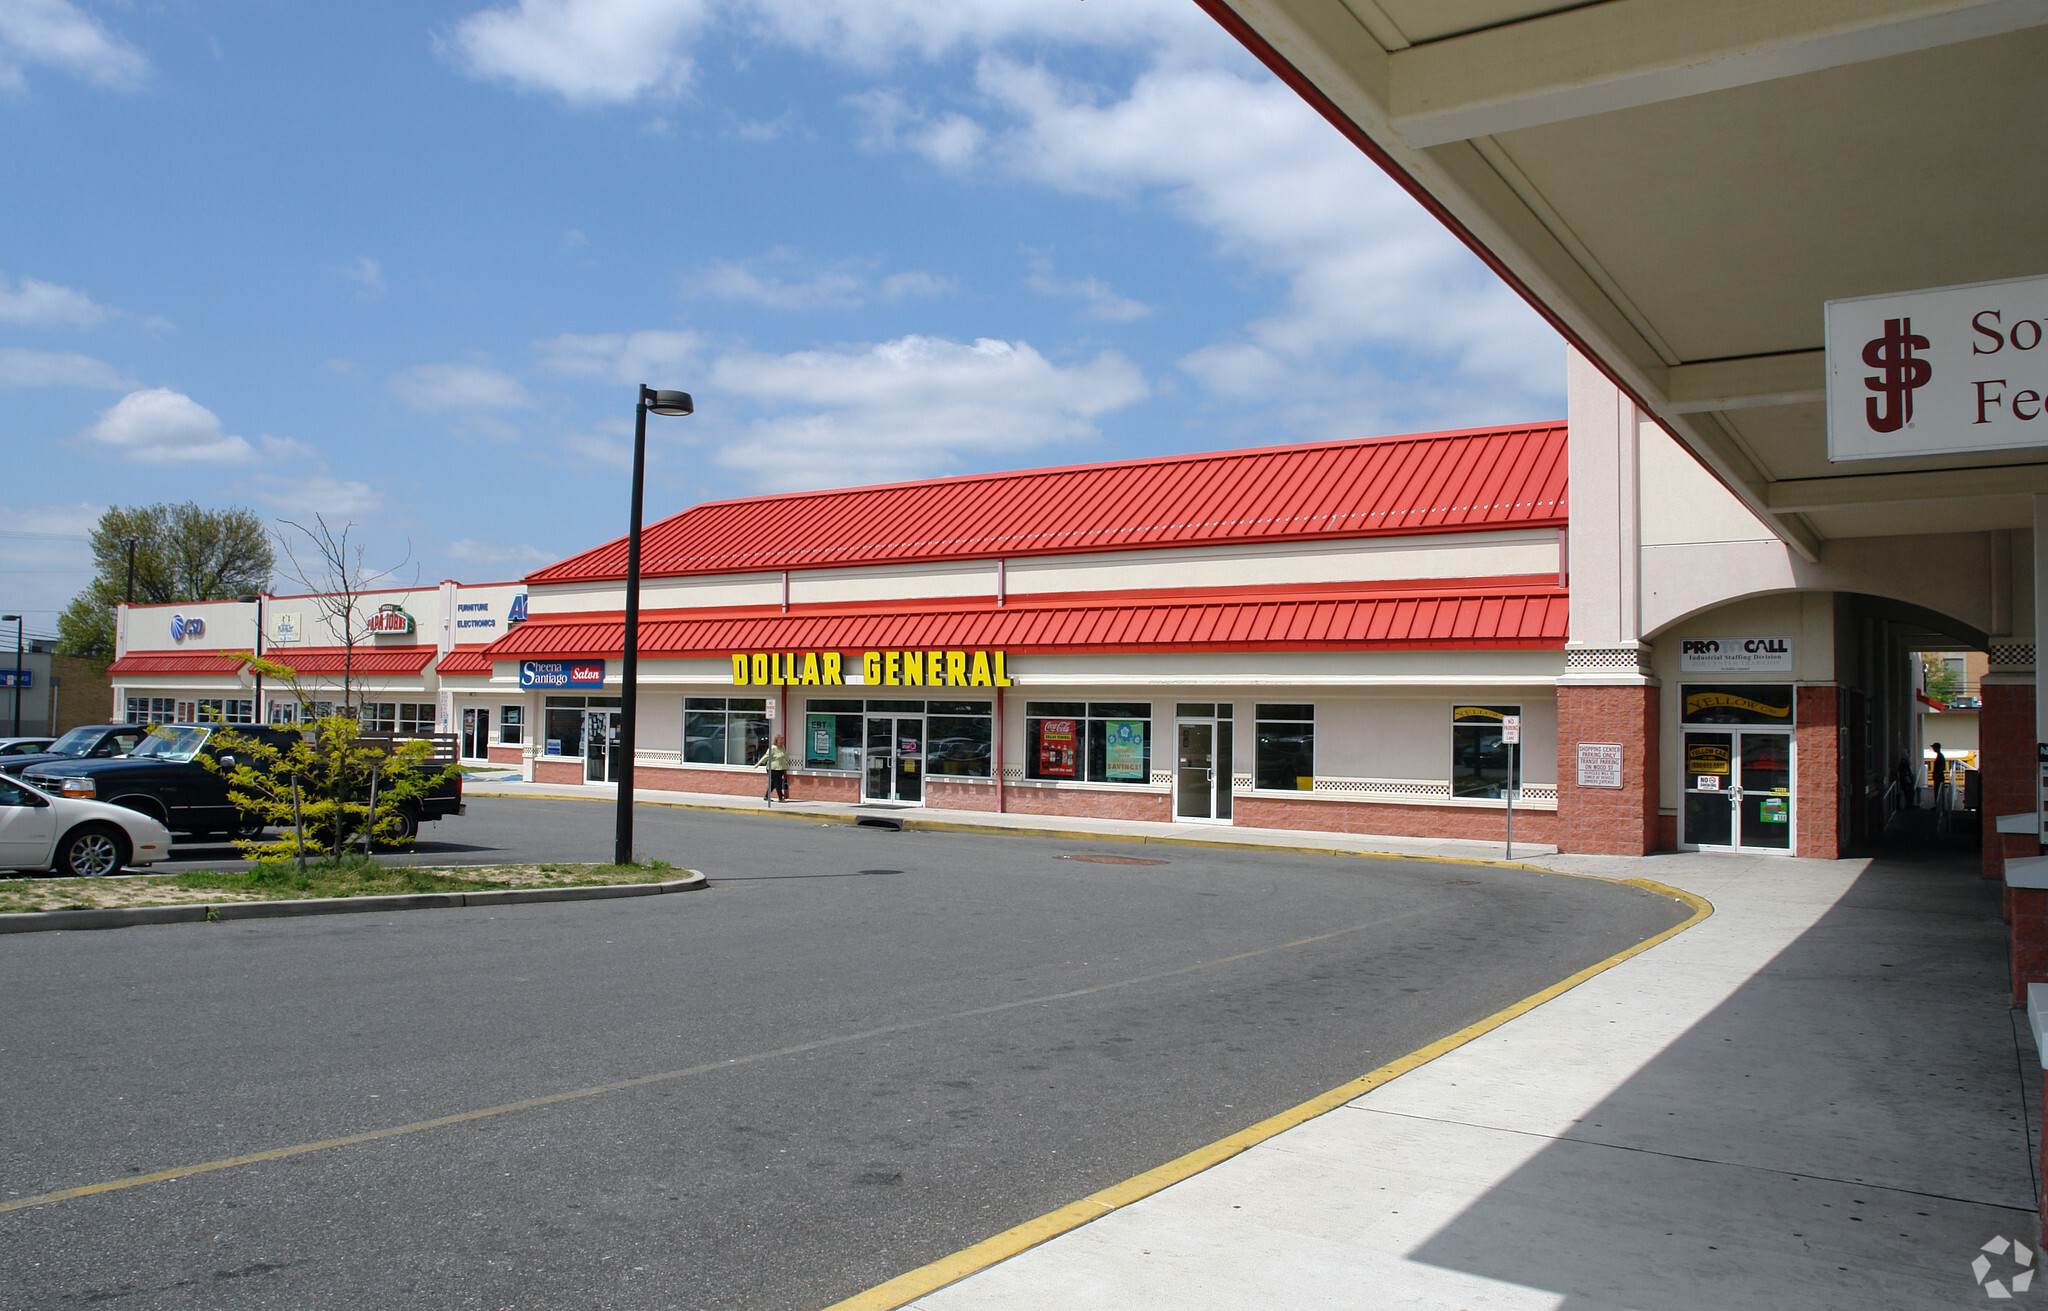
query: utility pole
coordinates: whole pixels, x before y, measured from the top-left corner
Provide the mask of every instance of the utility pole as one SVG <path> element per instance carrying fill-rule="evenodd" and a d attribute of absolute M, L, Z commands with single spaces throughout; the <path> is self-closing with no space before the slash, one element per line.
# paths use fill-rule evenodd
<path fill-rule="evenodd" d="M 137 545 L 136 539 L 131 538 L 126 541 L 126 577 L 125 600 L 131 607 L 134 603 L 135 556 Z"/>

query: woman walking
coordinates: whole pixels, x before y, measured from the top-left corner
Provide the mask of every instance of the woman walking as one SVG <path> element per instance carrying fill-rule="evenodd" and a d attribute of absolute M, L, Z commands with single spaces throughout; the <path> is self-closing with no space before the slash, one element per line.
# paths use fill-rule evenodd
<path fill-rule="evenodd" d="M 787 770 L 788 760 L 783 737 L 777 735 L 756 766 L 765 767 L 769 776 L 763 800 L 772 806 L 777 797 L 786 803 L 788 799 Z"/>

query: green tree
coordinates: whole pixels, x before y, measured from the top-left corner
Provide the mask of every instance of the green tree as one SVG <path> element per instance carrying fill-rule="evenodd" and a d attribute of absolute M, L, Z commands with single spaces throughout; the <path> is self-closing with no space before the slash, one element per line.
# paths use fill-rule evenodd
<path fill-rule="evenodd" d="M 1949 704 L 1959 692 L 1960 677 L 1943 653 L 1922 653 L 1925 694 L 1929 699 L 1944 705 Z"/>
<path fill-rule="evenodd" d="M 259 517 L 246 509 L 210 510 L 191 502 L 180 505 L 160 504 L 107 509 L 91 534 L 96 576 L 72 601 L 58 621 L 61 654 L 102 661 L 111 660 L 115 649 L 115 606 L 126 597 L 129 542 L 134 542 L 134 600 L 138 603 L 180 603 L 223 599 L 258 591 L 268 586 L 276 562 L 271 540 Z"/>

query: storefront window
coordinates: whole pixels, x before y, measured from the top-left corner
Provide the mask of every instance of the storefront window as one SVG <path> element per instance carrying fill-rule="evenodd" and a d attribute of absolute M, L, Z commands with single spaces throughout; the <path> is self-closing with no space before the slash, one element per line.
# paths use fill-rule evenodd
<path fill-rule="evenodd" d="M 1151 703 L 1092 703 L 1026 702 L 1026 777 L 1037 780 L 1141 783 L 1149 780 L 1152 738 Z"/>
<path fill-rule="evenodd" d="M 689 697 L 684 701 L 684 758 L 687 763 L 753 765 L 769 747 L 770 727 L 764 698 Z"/>
<path fill-rule="evenodd" d="M 249 724 L 254 723 L 254 700 L 218 699 L 202 698 L 197 703 L 197 717 L 198 722 Z"/>
<path fill-rule="evenodd" d="M 127 697 L 127 722 L 143 724 L 172 722 L 175 715 L 175 701 L 171 698 Z"/>
<path fill-rule="evenodd" d="M 520 745 L 523 741 L 523 706 L 515 705 L 504 705 L 500 709 L 499 741 L 501 745 Z"/>
<path fill-rule="evenodd" d="M 1309 791 L 1314 786 L 1314 704 L 1255 704 L 1255 786 L 1260 789 L 1296 791 Z"/>
<path fill-rule="evenodd" d="M 1519 745 L 1510 746 L 1504 742 L 1504 718 L 1521 714 L 1520 706 L 1453 706 L 1451 795 L 1458 797 L 1498 798 L 1506 795 L 1511 774 L 1518 780 L 1520 775 Z"/>
<path fill-rule="evenodd" d="M 542 754 L 549 757 L 582 758 L 584 751 L 585 715 L 586 697 L 548 696 L 545 700 Z"/>
<path fill-rule="evenodd" d="M 862 700 L 812 698 L 807 701 L 804 740 L 800 745 L 804 767 L 808 769 L 858 771 L 861 767 L 864 717 Z"/>
<path fill-rule="evenodd" d="M 359 718 L 364 732 L 414 734 L 431 734 L 434 730 L 436 714 L 433 703 L 363 703 Z"/>
<path fill-rule="evenodd" d="M 933 701 L 928 703 L 927 717 L 926 770 L 931 775 L 986 778 L 991 776 L 993 745 L 993 723 L 990 702 Z"/>

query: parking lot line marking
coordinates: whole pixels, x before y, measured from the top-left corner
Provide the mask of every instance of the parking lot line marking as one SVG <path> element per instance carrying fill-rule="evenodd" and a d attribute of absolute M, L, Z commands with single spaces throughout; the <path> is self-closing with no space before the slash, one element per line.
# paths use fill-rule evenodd
<path fill-rule="evenodd" d="M 1303 1103 L 1150 1170 L 1026 1222 L 827 1307 L 823 1311 L 892 1311 L 1194 1176 L 1284 1132 L 1339 1107 L 1519 1017 L 1605 971 L 1672 938 L 1714 913 L 1706 898 L 1647 879 L 1614 880 L 1673 898 L 1691 907 L 1693 912 L 1683 921 L 1457 1031 Z"/>
<path fill-rule="evenodd" d="M 272 1149 L 0 1201 L 0 1214 L 233 1168 L 373 1142 L 624 1091 L 851 1043 L 1029 1006 L 1044 1005 L 1145 984 L 1294 949 L 1385 926 L 1428 913 L 1429 907 L 1378 918 L 1321 934 L 1154 973 L 1051 994 L 1038 995 L 865 1030 L 590 1087 L 576 1089 L 410 1123 Z"/>

